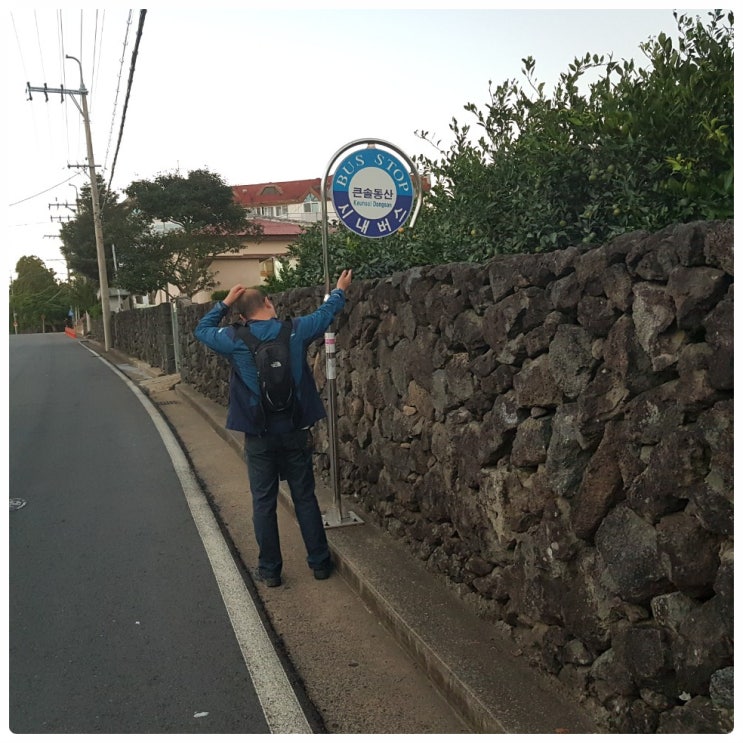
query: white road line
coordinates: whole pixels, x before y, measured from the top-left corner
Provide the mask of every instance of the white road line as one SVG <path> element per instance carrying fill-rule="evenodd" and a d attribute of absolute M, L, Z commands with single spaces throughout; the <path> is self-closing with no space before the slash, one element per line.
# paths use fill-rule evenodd
<path fill-rule="evenodd" d="M 126 382 L 150 415 L 170 455 L 175 471 L 179 478 L 190 510 L 210 562 L 244 659 L 272 734 L 310 734 L 312 731 L 278 657 L 232 556 L 223 538 L 213 513 L 178 443 L 159 412 L 137 385 L 99 354 L 88 348 L 91 353 L 98 357 Z"/>

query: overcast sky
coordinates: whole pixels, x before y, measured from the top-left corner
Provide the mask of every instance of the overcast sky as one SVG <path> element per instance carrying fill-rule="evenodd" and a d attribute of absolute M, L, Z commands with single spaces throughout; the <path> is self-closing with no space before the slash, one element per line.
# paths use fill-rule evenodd
<path fill-rule="evenodd" d="M 231 185 L 322 177 L 333 155 L 347 143 L 366 137 L 388 140 L 410 155 L 434 153 L 414 132 L 428 130 L 447 147 L 451 142 L 449 124 L 454 116 L 462 123 L 473 121 L 463 108 L 469 101 L 484 109 L 491 79 L 495 85 L 512 78 L 522 81 L 522 58 L 535 58 L 537 76 L 550 91 L 573 59 L 588 52 L 641 61 L 640 44 L 662 32 L 676 36 L 672 5 L 653 10 L 540 10 L 522 2 L 519 10 L 503 10 L 491 3 L 469 4 L 467 10 L 408 4 L 406 10 L 392 10 L 392 3 L 382 2 L 352 10 L 324 3 L 310 10 L 275 1 L 270 8 L 187 8 L 166 5 L 147 11 L 130 89 L 132 59 L 141 11 L 116 8 L 101 10 L 12 9 L 4 11 L 5 88 L 5 238 L 2 252 L 6 279 L 12 278 L 18 258 L 35 254 L 63 279 L 67 272 L 59 250 L 59 217 L 67 218 L 78 189 L 86 182 L 86 143 L 81 115 L 68 95 L 62 104 L 59 95 L 35 93 L 29 102 L 25 86 L 80 89 L 80 67 L 64 55 L 79 58 L 88 95 L 95 161 L 107 184 L 120 193 L 134 180 L 202 168 L 218 173 Z M 684 11 L 704 15 L 707 9 Z"/>

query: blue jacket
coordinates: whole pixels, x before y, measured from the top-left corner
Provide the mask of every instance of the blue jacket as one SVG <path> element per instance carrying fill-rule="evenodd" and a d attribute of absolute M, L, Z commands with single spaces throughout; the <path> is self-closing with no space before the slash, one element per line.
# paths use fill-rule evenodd
<path fill-rule="evenodd" d="M 229 384 L 229 401 L 226 427 L 231 430 L 242 431 L 250 435 L 261 435 L 267 432 L 268 424 L 260 402 L 260 390 L 258 384 L 257 373 L 252 354 L 242 340 L 238 338 L 234 327 L 221 325 L 221 321 L 229 311 L 229 307 L 220 301 L 199 321 L 194 333 L 195 338 L 229 360 L 232 368 Z M 290 343 L 292 372 L 302 416 L 296 425 L 297 429 L 309 427 L 327 415 L 306 359 L 309 344 L 323 335 L 335 317 L 345 307 L 345 293 L 340 289 L 334 289 L 326 300 L 314 313 L 294 319 Z M 278 334 L 282 324 L 278 319 L 251 322 L 251 331 L 262 340 L 274 339 Z"/>

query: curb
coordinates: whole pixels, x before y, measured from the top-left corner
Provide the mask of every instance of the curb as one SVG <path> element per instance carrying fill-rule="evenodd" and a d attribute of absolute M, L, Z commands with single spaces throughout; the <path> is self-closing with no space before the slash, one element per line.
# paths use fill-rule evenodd
<path fill-rule="evenodd" d="M 458 712 L 475 733 L 598 733 L 598 727 L 574 701 L 566 698 L 558 683 L 535 672 L 519 657 L 508 639 L 496 636 L 500 632 L 496 626 L 470 614 L 460 601 L 443 588 L 443 584 L 388 535 L 372 524 L 372 520 L 354 504 L 354 510 L 359 512 L 363 525 L 328 529 L 328 542 L 338 571 L 412 659 L 424 668 L 432 683 Z M 176 383 L 173 388 L 242 459 L 243 436 L 225 428 L 226 408 L 202 396 L 186 383 Z M 316 488 L 321 509 L 333 502 L 330 492 L 319 484 Z M 293 511 L 290 495 L 283 482 L 279 492 L 282 505 Z"/>

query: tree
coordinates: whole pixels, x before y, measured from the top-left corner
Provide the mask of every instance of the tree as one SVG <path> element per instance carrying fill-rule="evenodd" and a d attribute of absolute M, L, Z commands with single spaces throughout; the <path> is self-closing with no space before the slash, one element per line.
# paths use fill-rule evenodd
<path fill-rule="evenodd" d="M 382 240 L 360 240 L 339 228 L 329 240 L 329 256 L 340 258 L 360 279 L 417 265 L 462 261 L 481 261 L 499 253 L 541 252 L 583 243 L 598 243 L 635 229 L 656 230 L 673 223 L 733 217 L 733 14 L 713 10 L 706 25 L 700 19 L 674 13 L 679 35 L 675 41 L 664 34 L 639 45 L 647 60 L 646 68 L 589 53 L 576 59 L 561 76 L 551 97 L 536 77 L 534 59 L 523 59 L 525 86 L 512 79 L 489 89 L 490 100 L 482 109 L 469 102 L 464 108 L 475 124 L 451 121 L 452 144 L 443 147 L 422 130 L 417 135 L 437 148 L 438 156 L 412 158 L 432 183 L 415 226 Z M 291 264 L 275 282 L 274 291 L 316 281 L 321 245 L 318 231 L 305 233 L 290 249 Z"/>
<path fill-rule="evenodd" d="M 409 265 L 411 255 L 403 255 L 399 253 L 400 242 L 393 237 L 381 239 L 365 239 L 335 223 L 328 229 L 328 259 L 330 279 L 332 284 L 343 269 L 352 268 L 357 279 L 370 279 L 386 276 Z M 324 264 L 322 248 L 321 223 L 315 223 L 304 228 L 302 233 L 289 247 L 287 254 L 279 259 L 282 266 L 278 276 L 266 279 L 267 291 L 278 291 L 292 287 L 320 285 L 324 284 Z"/>
<path fill-rule="evenodd" d="M 36 256 L 23 256 L 17 263 L 15 268 L 17 276 L 10 284 L 10 318 L 17 322 L 19 332 L 35 332 L 58 331 L 64 328 L 70 307 L 70 295 L 66 285 L 57 282 L 54 271 L 50 269 Z"/>
<path fill-rule="evenodd" d="M 248 220 L 245 210 L 234 201 L 232 190 L 218 175 L 205 170 L 194 170 L 185 178 L 177 174 L 160 175 L 153 181 L 135 181 L 126 189 L 126 193 L 140 218 L 148 222 L 148 229 L 138 240 L 126 247 L 121 256 L 122 273 L 133 286 L 143 286 L 137 275 L 146 267 L 148 273 L 161 275 L 162 282 L 174 285 L 182 295 L 192 296 L 197 292 L 215 287 L 214 272 L 209 269 L 211 264 L 218 255 L 238 252 L 246 238 L 260 239 L 261 231 L 257 224 Z"/>
<path fill-rule="evenodd" d="M 133 241 L 124 245 L 118 253 L 118 283 L 134 294 L 145 294 L 165 288 L 169 282 L 170 276 L 168 266 L 171 258 L 169 245 L 163 242 L 161 235 L 147 228 Z"/>
<path fill-rule="evenodd" d="M 67 260 L 71 272 L 92 282 L 97 287 L 99 282 L 98 258 L 92 207 L 91 190 L 90 185 L 84 185 L 81 190 L 77 203 L 76 217 L 63 225 L 60 230 L 62 245 L 61 251 Z M 138 241 L 145 228 L 142 219 L 131 209 L 131 205 L 119 202 L 117 194 L 108 190 L 100 177 L 98 181 L 107 275 L 110 285 L 117 285 L 117 267 L 114 261 L 114 252 L 118 262 L 119 252 L 125 252 L 130 246 Z"/>
<path fill-rule="evenodd" d="M 649 64 L 637 70 L 632 60 L 620 64 L 609 58 L 588 54 L 574 60 L 549 98 L 536 78 L 533 58 L 523 60 L 527 90 L 510 80 L 491 90 L 491 101 L 482 111 L 470 103 L 464 109 L 474 116 L 482 136 L 473 143 L 469 126 L 453 122 L 454 145 L 437 160 L 419 159 L 436 184 L 420 224 L 436 255 L 451 255 L 456 260 L 480 260 L 500 252 L 540 252 L 583 242 L 600 242 L 632 229 L 658 229 L 675 222 L 732 217 L 733 211 L 733 16 L 717 11 L 709 13 L 709 24 L 675 13 L 679 34 L 676 44 L 665 34 L 639 45 Z M 588 71 L 599 77 L 582 93 Z"/>
<path fill-rule="evenodd" d="M 97 286 L 87 278 L 82 276 L 73 276 L 68 284 L 69 298 L 71 307 L 82 313 L 99 314 L 103 312 L 98 298 Z"/>

